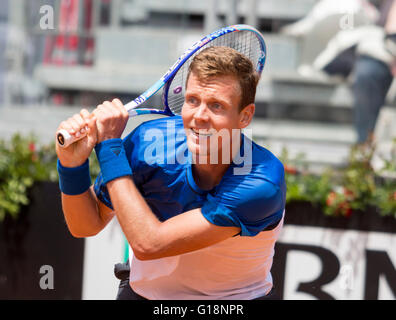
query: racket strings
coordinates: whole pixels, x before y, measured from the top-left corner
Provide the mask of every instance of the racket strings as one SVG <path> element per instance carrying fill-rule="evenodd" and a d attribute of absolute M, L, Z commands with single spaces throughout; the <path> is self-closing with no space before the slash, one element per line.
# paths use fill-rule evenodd
<path fill-rule="evenodd" d="M 209 46 L 226 46 L 234 49 L 248 57 L 256 68 L 258 70 L 259 59 L 262 52 L 261 44 L 258 38 L 252 31 L 241 31 L 228 33 L 209 42 L 192 55 L 179 69 L 176 73 L 168 87 L 168 91 L 164 95 L 166 101 L 164 101 L 169 107 L 174 114 L 180 114 L 184 103 L 185 83 L 187 79 L 188 69 L 193 57 L 205 48 Z"/>

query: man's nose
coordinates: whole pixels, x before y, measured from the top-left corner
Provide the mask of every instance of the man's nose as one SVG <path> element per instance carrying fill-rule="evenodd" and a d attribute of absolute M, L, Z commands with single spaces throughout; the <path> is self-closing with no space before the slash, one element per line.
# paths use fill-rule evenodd
<path fill-rule="evenodd" d="M 201 103 L 199 107 L 197 108 L 195 114 L 194 112 L 194 117 L 196 120 L 207 121 L 209 117 L 208 116 L 208 109 L 206 104 L 205 103 Z"/>

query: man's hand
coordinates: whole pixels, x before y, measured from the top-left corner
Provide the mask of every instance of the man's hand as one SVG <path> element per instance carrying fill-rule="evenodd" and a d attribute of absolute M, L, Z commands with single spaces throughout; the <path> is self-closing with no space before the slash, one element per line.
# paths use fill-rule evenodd
<path fill-rule="evenodd" d="M 120 138 L 126 126 L 127 122 L 129 118 L 129 115 L 125 108 L 119 99 L 115 99 L 111 101 L 113 102 L 106 101 L 97 107 L 93 112 L 96 118 L 97 132 L 97 144 L 105 140 L 117 138 Z"/>
<path fill-rule="evenodd" d="M 83 164 L 87 159 L 91 153 L 97 142 L 97 135 L 96 118 L 94 114 L 90 114 L 86 109 L 82 109 L 79 114 L 76 114 L 67 120 L 61 123 L 56 132 L 63 128 L 72 135 L 78 137 L 83 134 L 87 133 L 87 136 L 65 148 L 60 147 L 56 142 L 56 152 L 61 163 L 65 167 L 75 167 Z"/>
<path fill-rule="evenodd" d="M 82 109 L 80 113 L 74 115 L 67 120 L 61 123 L 57 130 L 64 129 L 72 135 L 78 137 L 83 134 L 87 133 L 87 136 L 65 148 L 62 148 L 56 143 L 56 151 L 61 164 L 66 167 L 75 167 L 83 164 L 89 156 L 96 144 L 108 139 L 120 138 L 126 126 L 129 116 L 125 108 L 119 99 L 114 99 L 112 102 L 106 101 L 100 105 L 90 114 L 86 109 Z"/>

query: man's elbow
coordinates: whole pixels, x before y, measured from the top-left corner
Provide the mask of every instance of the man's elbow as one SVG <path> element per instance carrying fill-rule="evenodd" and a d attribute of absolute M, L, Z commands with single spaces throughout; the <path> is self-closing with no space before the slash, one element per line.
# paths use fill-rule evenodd
<path fill-rule="evenodd" d="M 82 232 L 69 230 L 71 235 L 75 238 L 85 238 L 95 236 L 99 233 L 99 231 L 95 232 Z"/>
<path fill-rule="evenodd" d="M 89 224 L 78 221 L 75 221 L 65 216 L 66 217 L 65 221 L 68 229 L 71 235 L 75 238 L 85 238 L 95 236 L 100 233 L 100 231 L 104 229 L 105 225 L 104 223 L 89 223 Z"/>
<path fill-rule="evenodd" d="M 103 229 L 99 228 L 78 228 L 68 225 L 67 224 L 70 234 L 75 238 L 85 238 L 95 236 Z"/>
<path fill-rule="evenodd" d="M 153 258 L 148 254 L 144 252 L 136 251 L 138 250 L 133 250 L 134 254 L 134 256 L 138 259 L 142 261 L 153 260 Z"/>
<path fill-rule="evenodd" d="M 72 237 L 77 238 L 85 238 L 85 236 L 83 234 L 70 230 L 69 231 L 72 236 Z"/>
<path fill-rule="evenodd" d="M 131 246 L 135 257 L 140 260 L 143 261 L 152 260 L 162 258 L 166 256 L 164 252 L 159 247 L 150 245 L 148 243 L 142 244 L 135 244 Z"/>

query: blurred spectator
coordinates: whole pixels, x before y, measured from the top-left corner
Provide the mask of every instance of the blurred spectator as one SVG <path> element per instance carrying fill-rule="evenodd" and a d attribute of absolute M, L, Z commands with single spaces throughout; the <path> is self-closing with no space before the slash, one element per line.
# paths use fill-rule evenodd
<path fill-rule="evenodd" d="M 349 15 L 354 16 L 353 23 L 356 25 L 369 23 L 378 19 L 378 13 L 374 5 L 373 5 L 367 0 L 319 0 L 313 7 L 307 15 L 303 18 L 294 23 L 287 25 L 281 29 L 282 33 L 292 36 L 305 36 L 311 32 L 318 28 L 318 26 L 324 22 L 327 22 L 329 27 L 331 28 L 330 24 L 335 24 L 338 29 L 340 26 L 340 18 Z M 331 17 L 337 18 L 332 21 Z"/>
<path fill-rule="evenodd" d="M 379 5 L 379 14 L 375 23 L 341 30 L 329 41 L 326 47 L 316 58 L 313 64 L 313 69 L 323 71 L 332 76 L 340 76 L 346 78 L 351 76 L 352 84 L 354 115 L 354 122 L 358 144 L 371 143 L 374 137 L 373 133 L 380 109 L 384 105 L 387 94 L 396 73 L 396 42 L 395 38 L 396 32 L 396 0 L 384 0 Z"/>
<path fill-rule="evenodd" d="M 380 55 L 381 50 L 377 50 L 373 53 L 373 44 L 369 39 L 359 44 L 355 66 L 355 70 L 353 86 L 355 118 L 355 125 L 358 136 L 358 143 L 360 144 L 372 141 L 376 121 L 381 107 L 384 105 L 386 96 L 396 72 L 396 0 L 387 0 L 382 3 L 381 10 L 381 15 L 377 25 L 383 29 L 380 40 L 384 53 Z"/>
<path fill-rule="evenodd" d="M 92 0 L 84 0 L 82 3 L 78 0 L 60 0 L 59 21 L 58 27 L 59 32 L 54 39 L 52 35 L 47 36 L 46 41 L 43 62 L 47 64 L 68 65 L 85 64 L 90 66 L 93 62 L 93 58 L 94 40 L 91 34 L 93 5 Z M 108 3 L 108 1 L 102 0 L 103 3 Z"/>
<path fill-rule="evenodd" d="M 312 63 L 328 44 L 331 39 L 342 31 L 356 29 L 361 26 L 372 25 L 378 20 L 379 13 L 376 7 L 367 0 L 318 0 L 306 16 L 294 23 L 287 25 L 281 29 L 281 33 L 298 39 L 299 45 L 299 65 L 296 71 L 303 76 L 316 76 L 317 74 L 313 68 Z"/>

